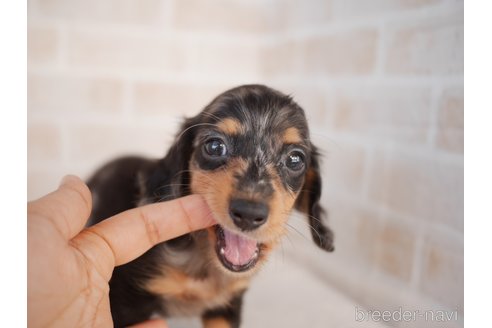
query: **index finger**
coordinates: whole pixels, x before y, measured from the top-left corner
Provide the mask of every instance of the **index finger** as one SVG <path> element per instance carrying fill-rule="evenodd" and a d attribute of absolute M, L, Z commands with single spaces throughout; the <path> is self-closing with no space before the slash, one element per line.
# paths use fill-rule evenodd
<path fill-rule="evenodd" d="M 185 197 L 165 202 L 152 204 L 129 210 L 116 215 L 84 230 L 72 240 L 72 245 L 76 246 L 99 270 L 99 272 L 110 275 L 114 267 L 129 262 L 141 255 L 149 249 L 159 243 L 193 231 L 205 228 L 215 224 L 212 214 L 204 199 L 198 195 L 191 195 Z"/>

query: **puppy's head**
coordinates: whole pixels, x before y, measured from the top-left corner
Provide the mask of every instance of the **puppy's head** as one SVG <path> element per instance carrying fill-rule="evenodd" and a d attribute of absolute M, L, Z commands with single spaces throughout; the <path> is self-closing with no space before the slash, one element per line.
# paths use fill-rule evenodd
<path fill-rule="evenodd" d="M 308 128 L 304 112 L 291 98 L 265 86 L 247 85 L 227 91 L 216 98 L 197 116 L 186 121 L 178 137 L 178 149 L 184 165 L 189 174 L 184 182 L 192 193 L 203 194 L 219 225 L 209 229 L 212 256 L 218 265 L 228 272 L 241 272 L 250 271 L 258 265 L 286 231 L 286 221 L 292 209 L 296 208 L 307 214 L 315 243 L 326 250 L 332 250 L 332 235 L 330 230 L 321 223 L 322 210 L 319 204 L 321 185 L 317 151 L 310 141 Z"/>

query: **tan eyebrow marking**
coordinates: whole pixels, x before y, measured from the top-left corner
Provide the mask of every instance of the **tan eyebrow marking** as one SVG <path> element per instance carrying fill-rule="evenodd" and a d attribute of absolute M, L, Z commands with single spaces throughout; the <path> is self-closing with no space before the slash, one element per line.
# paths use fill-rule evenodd
<path fill-rule="evenodd" d="M 227 134 L 232 135 L 236 135 L 242 132 L 243 131 L 243 127 L 240 122 L 236 119 L 230 118 L 225 118 L 225 119 L 218 123 L 217 126 L 221 131 Z"/>
<path fill-rule="evenodd" d="M 298 129 L 293 127 L 290 127 L 284 131 L 282 138 L 283 143 L 288 144 L 298 144 L 302 142 L 302 138 L 301 137 Z"/>

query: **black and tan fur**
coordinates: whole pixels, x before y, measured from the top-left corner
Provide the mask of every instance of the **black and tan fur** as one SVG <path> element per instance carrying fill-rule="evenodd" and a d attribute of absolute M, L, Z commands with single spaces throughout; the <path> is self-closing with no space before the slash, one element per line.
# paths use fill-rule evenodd
<path fill-rule="evenodd" d="M 221 262 L 217 249 L 219 229 L 214 227 L 188 234 L 156 246 L 139 258 L 125 265 L 115 268 L 110 284 L 111 309 L 115 326 L 120 327 L 137 323 L 155 316 L 201 316 L 205 327 L 238 327 L 240 323 L 241 303 L 251 277 L 286 232 L 286 221 L 293 208 L 305 213 L 312 229 L 313 242 L 326 251 L 333 251 L 331 230 L 322 223 L 322 209 L 319 204 L 321 192 L 321 183 L 317 150 L 311 142 L 304 112 L 290 97 L 263 85 L 246 85 L 229 90 L 215 98 L 200 114 L 186 120 L 166 156 L 159 160 L 129 157 L 116 160 L 103 167 L 90 179 L 89 184 L 94 196 L 94 206 L 90 224 L 94 224 L 117 213 L 143 204 L 164 201 L 194 193 L 203 195 L 212 211 L 218 224 L 225 229 L 246 235 L 258 242 L 258 260 L 250 266 L 234 271 Z M 260 206 L 264 214 L 256 222 L 232 220 L 232 216 L 238 214 L 230 210 L 235 199 L 252 206 Z M 219 153 L 225 148 L 226 154 Z"/>

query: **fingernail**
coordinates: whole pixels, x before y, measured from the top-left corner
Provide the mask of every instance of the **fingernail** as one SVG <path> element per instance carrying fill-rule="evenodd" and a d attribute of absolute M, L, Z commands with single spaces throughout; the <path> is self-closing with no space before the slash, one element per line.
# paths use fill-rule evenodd
<path fill-rule="evenodd" d="M 77 180 L 77 177 L 73 175 L 67 175 L 63 177 L 59 185 L 59 187 L 63 185 L 65 185 L 69 183 L 70 181 L 74 181 Z"/>

